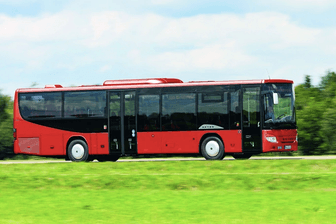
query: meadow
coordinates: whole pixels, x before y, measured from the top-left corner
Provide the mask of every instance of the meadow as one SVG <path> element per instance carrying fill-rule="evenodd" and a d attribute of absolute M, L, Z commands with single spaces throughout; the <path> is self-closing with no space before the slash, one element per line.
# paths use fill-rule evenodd
<path fill-rule="evenodd" d="M 224 161 L 178 161 L 152 162 L 58 163 L 36 164 L 0 164 L 0 223 L 336 223 L 336 162 L 332 160 L 226 160 Z"/>

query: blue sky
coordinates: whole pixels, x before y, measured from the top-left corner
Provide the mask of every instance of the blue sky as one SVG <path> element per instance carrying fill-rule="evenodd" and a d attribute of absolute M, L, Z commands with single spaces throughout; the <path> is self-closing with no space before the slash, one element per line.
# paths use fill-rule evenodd
<path fill-rule="evenodd" d="M 184 81 L 203 80 L 239 80 L 244 79 L 277 78 L 292 79 L 296 84 L 303 83 L 305 74 L 311 75 L 313 83 L 317 85 L 327 70 L 336 71 L 336 17 L 334 11 L 336 1 L 332 0 L 238 0 L 234 1 L 218 0 L 125 0 L 121 1 L 101 0 L 90 1 L 86 0 L 53 1 L 41 0 L 0 0 L 0 88 L 4 94 L 12 95 L 16 88 L 28 87 L 35 81 L 40 88 L 47 84 L 60 84 L 64 86 L 88 84 L 102 84 L 105 80 L 156 77 L 176 77 Z"/>

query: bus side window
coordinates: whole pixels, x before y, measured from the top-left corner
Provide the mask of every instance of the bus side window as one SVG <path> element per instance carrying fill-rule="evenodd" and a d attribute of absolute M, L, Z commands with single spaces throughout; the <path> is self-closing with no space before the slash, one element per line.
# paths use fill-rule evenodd
<path fill-rule="evenodd" d="M 228 93 L 226 92 L 220 91 L 222 92 L 203 93 L 199 93 L 198 96 L 198 125 L 199 127 L 205 124 L 209 125 L 209 124 L 218 126 L 224 129 L 229 129 L 228 124 L 229 124 L 228 97 Z"/>
<path fill-rule="evenodd" d="M 101 117 L 106 116 L 107 113 L 104 111 L 104 107 L 101 106 L 106 104 L 106 91 L 73 91 L 71 92 L 64 92 L 64 109 L 65 107 L 64 117 L 72 118 L 97 117 Z"/>
<path fill-rule="evenodd" d="M 157 94 L 151 94 L 149 95 L 139 95 L 139 101 L 138 120 L 138 131 L 150 131 L 159 130 L 159 119 L 160 121 L 159 113 L 159 109 L 160 105 L 159 102 L 160 96 Z"/>
<path fill-rule="evenodd" d="M 163 94 L 162 99 L 162 115 L 163 113 L 162 122 L 162 130 L 196 130 L 196 93 L 180 93 L 174 94 L 170 93 L 168 94 Z"/>
<path fill-rule="evenodd" d="M 37 118 L 39 119 L 52 118 L 56 118 L 61 117 L 61 108 L 62 100 L 61 93 L 58 93 L 50 92 L 48 93 L 28 93 L 20 94 L 20 98 L 19 105 L 20 111 L 24 119 L 33 119 Z"/>

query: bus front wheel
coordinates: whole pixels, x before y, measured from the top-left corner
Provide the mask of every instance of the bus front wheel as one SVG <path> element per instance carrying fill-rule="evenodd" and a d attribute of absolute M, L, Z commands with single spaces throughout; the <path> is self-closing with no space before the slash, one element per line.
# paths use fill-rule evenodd
<path fill-rule="evenodd" d="M 82 140 L 76 139 L 71 142 L 68 147 L 68 156 L 70 160 L 76 162 L 85 161 L 87 160 L 89 155 L 88 148 L 87 144 Z"/>
<path fill-rule="evenodd" d="M 205 139 L 202 143 L 201 148 L 201 152 L 205 159 L 210 160 L 221 160 L 225 157 L 224 146 L 222 142 L 219 138 L 214 136 L 212 136 L 205 138 Z"/>

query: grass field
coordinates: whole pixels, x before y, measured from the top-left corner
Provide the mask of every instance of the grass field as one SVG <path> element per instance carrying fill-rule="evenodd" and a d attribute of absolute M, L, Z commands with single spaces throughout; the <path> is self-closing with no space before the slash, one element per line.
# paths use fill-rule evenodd
<path fill-rule="evenodd" d="M 332 160 L 253 160 L 233 161 L 188 161 L 101 163 L 60 163 L 38 164 L 16 164 L 0 165 L 0 223 L 336 223 L 336 162 Z"/>

